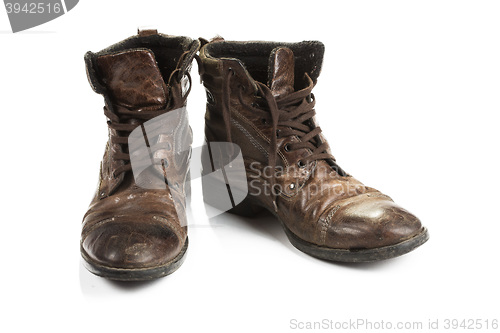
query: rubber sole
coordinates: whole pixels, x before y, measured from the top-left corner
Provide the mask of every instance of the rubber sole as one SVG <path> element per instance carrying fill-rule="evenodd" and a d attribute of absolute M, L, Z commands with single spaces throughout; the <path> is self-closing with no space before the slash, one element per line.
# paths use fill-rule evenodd
<path fill-rule="evenodd" d="M 184 261 L 188 246 L 188 237 L 180 253 L 173 259 L 164 265 L 148 268 L 132 269 L 108 267 L 95 262 L 91 259 L 81 246 L 81 254 L 84 260 L 84 264 L 85 268 L 95 275 L 112 280 L 121 281 L 147 281 L 152 280 L 166 276 L 176 271 L 181 266 Z"/>
<path fill-rule="evenodd" d="M 322 247 L 305 241 L 301 239 L 294 234 L 282 223 L 282 225 L 289 240 L 294 247 L 307 254 L 320 259 L 338 262 L 370 262 L 384 260 L 394 258 L 403 255 L 412 251 L 426 242 L 430 238 L 427 229 L 423 228 L 419 234 L 409 239 L 393 245 L 378 248 L 368 249 L 357 249 L 353 250 L 343 249 L 335 249 L 326 247 Z"/>

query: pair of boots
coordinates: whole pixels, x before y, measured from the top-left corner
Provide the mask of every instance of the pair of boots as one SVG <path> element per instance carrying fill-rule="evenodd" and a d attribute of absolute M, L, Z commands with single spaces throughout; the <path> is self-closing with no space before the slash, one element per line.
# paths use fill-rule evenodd
<path fill-rule="evenodd" d="M 105 96 L 104 112 L 108 119 L 109 137 L 101 165 L 98 189 L 84 218 L 81 239 L 81 252 L 87 268 L 97 275 L 118 280 L 146 280 L 168 275 L 177 269 L 184 260 L 188 242 L 185 210 L 189 159 L 192 134 L 184 109 L 191 85 L 190 70 L 192 61 L 196 58 L 207 95 L 207 109 L 205 117 L 206 159 L 203 173 L 208 177 L 219 169 L 223 185 L 230 193 L 234 170 L 232 163 L 240 155 L 244 178 L 240 184 L 244 194 L 240 199 L 231 194 L 230 213 L 251 216 L 262 210 L 270 211 L 281 223 L 291 243 L 300 250 L 315 257 L 333 261 L 360 262 L 387 259 L 408 253 L 428 240 L 428 233 L 417 217 L 395 204 L 390 197 L 362 184 L 339 167 L 315 119 L 315 101 L 312 92 L 321 70 L 324 47 L 320 41 L 294 43 L 260 42 L 231 42 L 218 38 L 210 42 L 160 34 L 153 30 L 143 30 L 136 35 L 96 53 L 88 52 L 85 59 L 89 81 L 96 92 Z M 231 143 L 226 150 L 218 149 L 229 157 L 219 166 L 213 166 L 216 143 Z M 204 186 L 204 197 L 208 203 L 222 195 L 209 186 Z"/>

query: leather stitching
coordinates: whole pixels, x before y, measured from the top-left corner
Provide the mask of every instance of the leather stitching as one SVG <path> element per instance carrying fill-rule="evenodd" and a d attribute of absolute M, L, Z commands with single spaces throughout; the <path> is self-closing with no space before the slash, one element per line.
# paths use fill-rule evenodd
<path fill-rule="evenodd" d="M 270 140 L 249 120 L 236 110 L 233 110 L 233 113 L 239 118 L 247 124 L 254 129 L 258 136 L 262 138 L 266 143 L 270 143 Z M 290 166 L 286 158 L 282 152 L 278 150 L 278 154 L 282 159 L 286 167 Z M 268 153 L 266 153 L 266 156 L 268 156 Z"/>
<path fill-rule="evenodd" d="M 231 118 L 231 123 L 235 126 L 247 137 L 251 144 L 267 157 L 269 156 L 268 152 L 266 151 L 262 145 L 260 145 L 256 139 L 240 124 L 233 118 Z"/>
<path fill-rule="evenodd" d="M 321 225 L 320 239 L 320 243 L 321 245 L 325 244 L 327 231 L 331 221 L 334 215 L 338 210 L 340 207 L 340 205 L 337 205 L 333 207 L 333 208 L 329 213 Z"/>

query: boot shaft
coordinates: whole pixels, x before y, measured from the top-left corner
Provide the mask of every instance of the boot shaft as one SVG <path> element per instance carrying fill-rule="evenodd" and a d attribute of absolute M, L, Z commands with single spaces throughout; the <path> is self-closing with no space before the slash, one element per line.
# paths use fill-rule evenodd
<path fill-rule="evenodd" d="M 86 68 L 89 81 L 94 91 L 104 95 L 107 104 L 114 104 L 133 109 L 147 108 L 152 109 L 172 109 L 183 105 L 187 96 L 186 76 L 189 72 L 191 65 L 200 45 L 198 40 L 193 40 L 188 37 L 179 37 L 160 34 L 155 31 L 139 31 L 138 35 L 126 39 L 96 53 L 88 51 L 85 56 Z"/>
<path fill-rule="evenodd" d="M 277 166 L 285 167 L 300 164 L 301 160 L 308 157 L 317 147 L 322 146 L 325 154 L 331 153 L 320 130 L 312 139 L 307 137 L 306 140 L 314 143 L 294 150 L 288 148 L 301 142 L 302 133 L 293 133 L 287 130 L 290 126 L 276 127 L 276 120 L 272 116 L 263 114 L 248 106 L 254 106 L 269 110 L 269 102 L 276 104 L 274 108 L 285 109 L 290 112 L 281 112 L 280 118 L 292 117 L 288 121 L 302 121 L 298 119 L 293 119 L 293 112 L 297 114 L 297 105 L 310 103 L 313 109 L 314 103 L 311 91 L 317 80 L 321 70 L 324 51 L 324 45 L 317 41 L 307 41 L 296 43 L 258 42 L 233 42 L 219 41 L 206 44 L 200 52 L 204 72 L 202 76 L 207 95 L 206 136 L 208 141 L 230 141 L 244 146 L 244 157 L 264 163 L 269 161 L 270 154 L 278 154 Z M 311 132 L 317 127 L 314 117 L 304 120 L 301 131 L 305 133 Z M 276 146 L 279 151 L 271 152 L 268 145 Z M 339 169 L 330 157 L 328 164 Z M 263 87 L 269 94 L 268 98 L 264 97 Z"/>
<path fill-rule="evenodd" d="M 182 185 L 187 171 L 187 151 L 191 145 L 192 137 L 184 107 L 191 84 L 189 73 L 192 61 L 199 48 L 199 41 L 184 37 L 177 37 L 160 34 L 155 31 L 139 31 L 138 35 L 126 39 L 96 53 L 89 52 L 84 56 L 89 81 L 94 91 L 103 95 L 105 103 L 104 111 L 108 119 L 109 137 L 101 167 L 99 187 L 95 200 L 104 198 L 121 189 L 136 185 L 153 187 L 165 186 L 164 173 L 168 171 L 170 182 Z M 143 171 L 152 154 L 155 162 L 156 175 L 146 175 L 140 185 L 136 174 L 132 177 L 131 172 L 133 164 L 130 160 L 132 154 L 140 168 L 134 168 Z M 151 147 L 155 144 L 157 148 L 154 152 L 143 146 L 142 131 L 148 135 L 147 145 Z M 139 132 L 138 139 L 132 143 L 129 139 L 134 137 L 131 133 Z M 158 160 L 166 161 L 169 157 L 173 163 L 164 162 L 162 166 Z M 160 126 L 166 122 L 177 126 Z M 173 147 L 174 141 L 182 144 Z M 173 153 L 183 151 L 183 155 Z"/>

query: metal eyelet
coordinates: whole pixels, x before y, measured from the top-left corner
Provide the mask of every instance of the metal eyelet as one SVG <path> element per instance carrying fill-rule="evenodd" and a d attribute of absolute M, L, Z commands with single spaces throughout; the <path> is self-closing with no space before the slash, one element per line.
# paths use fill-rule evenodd
<path fill-rule="evenodd" d="M 299 160 L 297 163 L 297 164 L 299 168 L 303 168 L 307 165 L 305 164 L 304 164 L 302 160 Z"/>
<path fill-rule="evenodd" d="M 286 144 L 285 144 L 284 148 L 283 148 L 285 152 L 290 152 L 290 144 L 288 143 Z"/>

